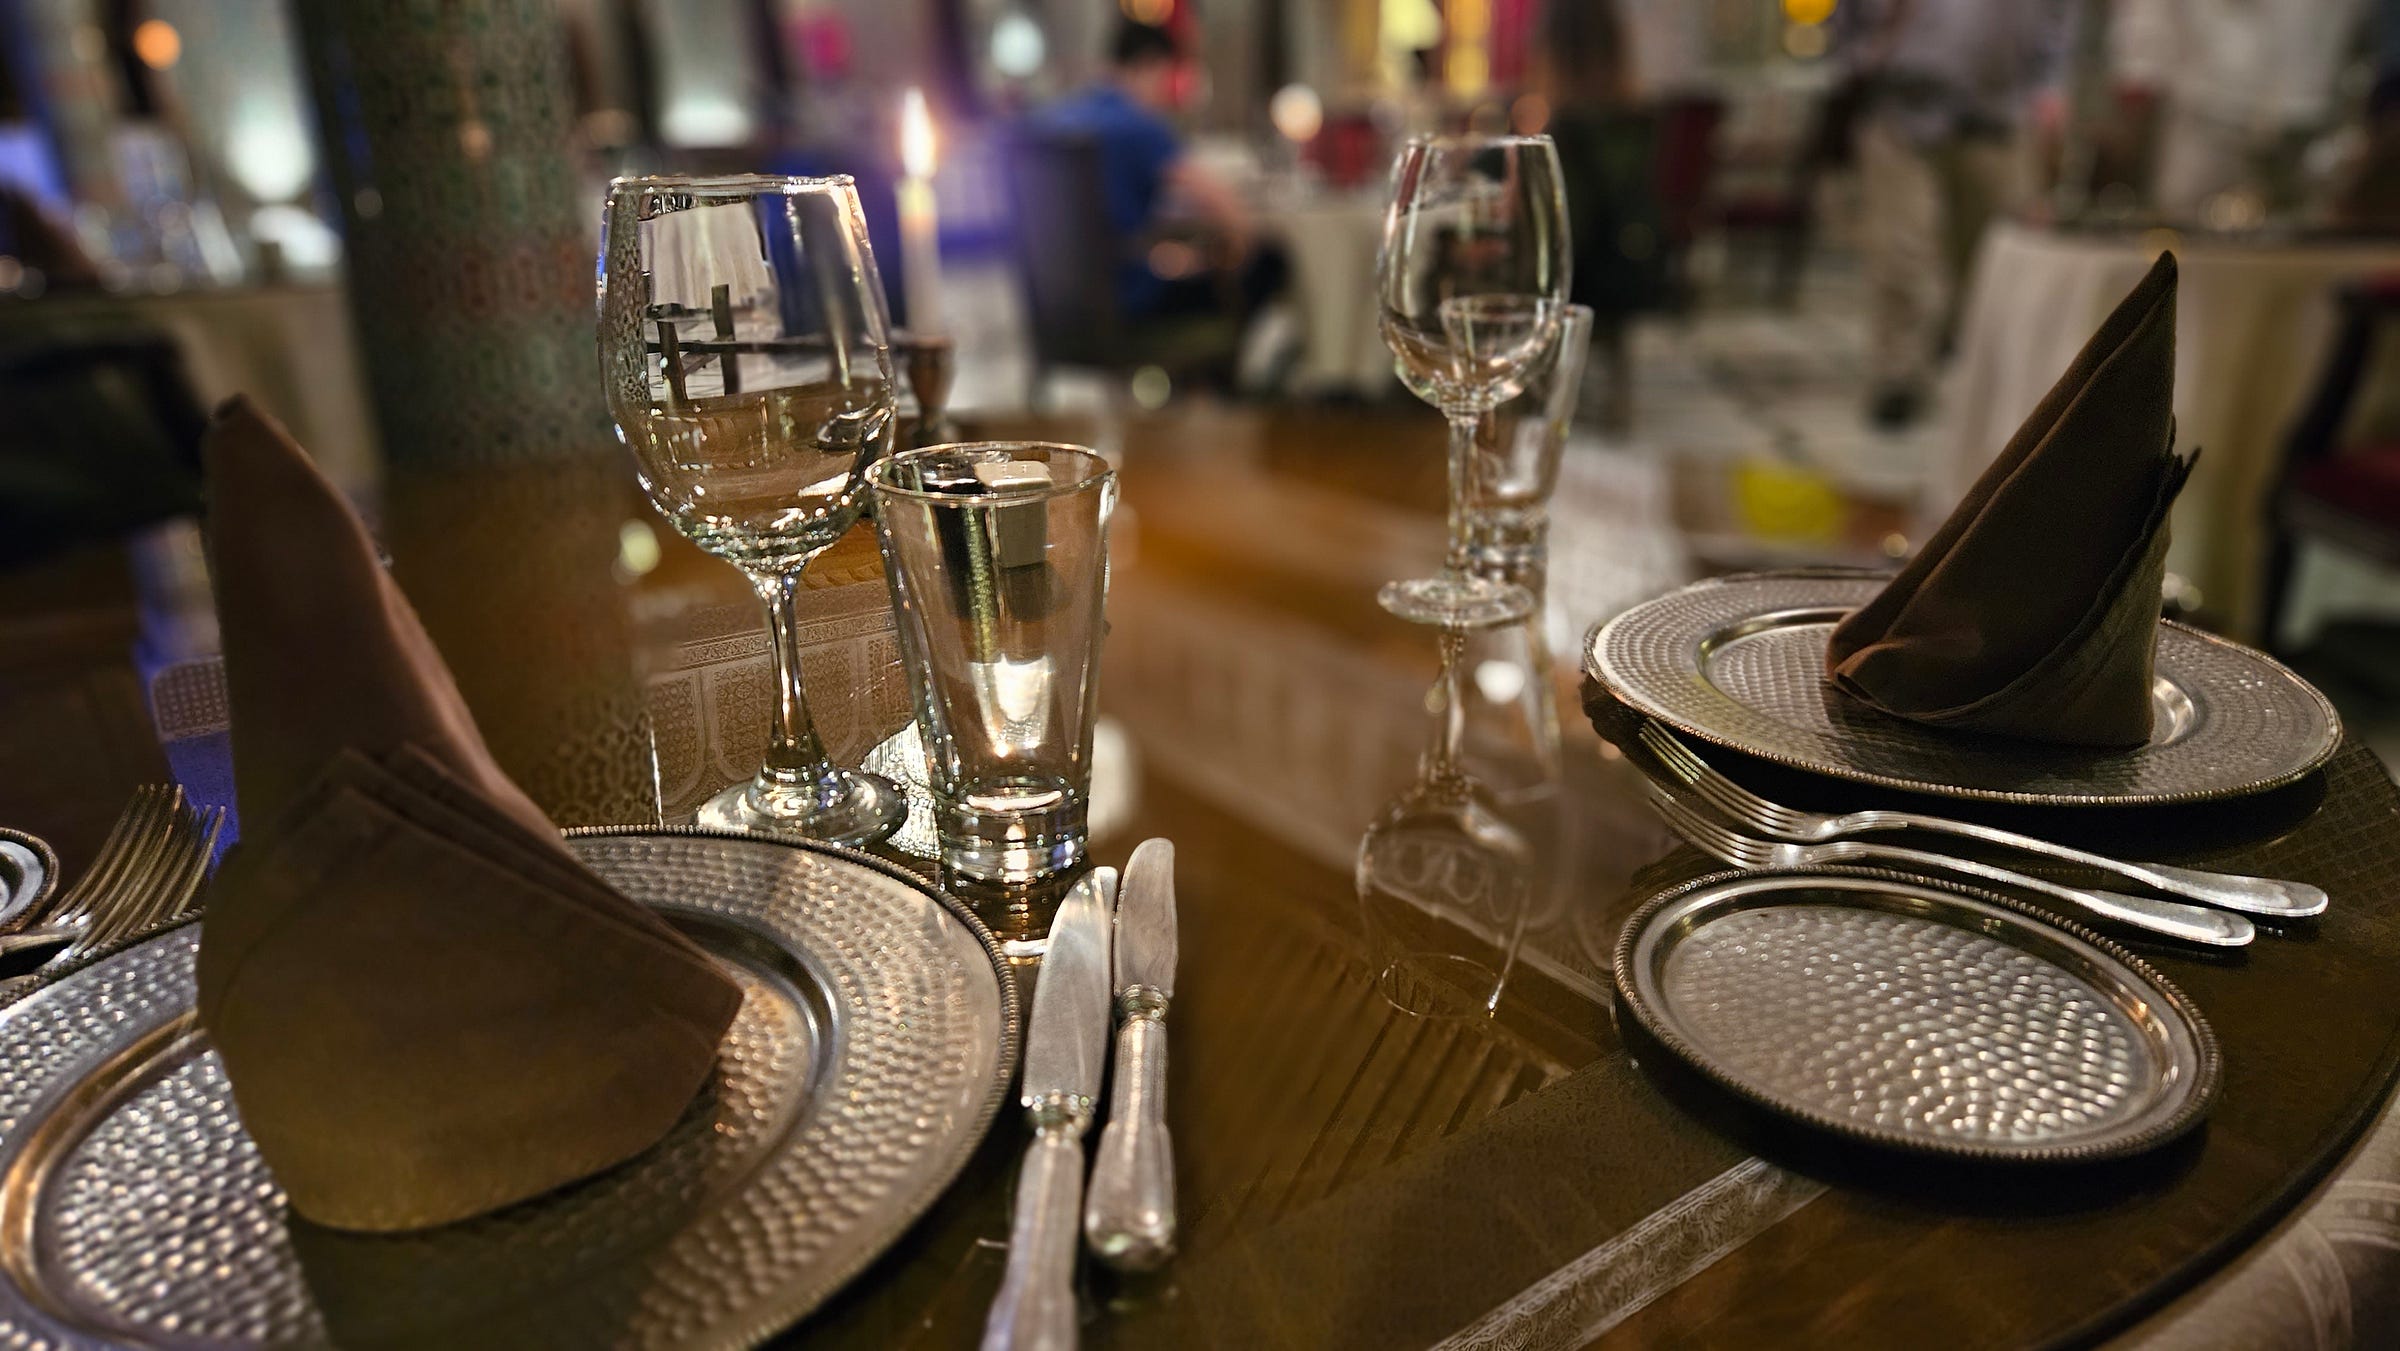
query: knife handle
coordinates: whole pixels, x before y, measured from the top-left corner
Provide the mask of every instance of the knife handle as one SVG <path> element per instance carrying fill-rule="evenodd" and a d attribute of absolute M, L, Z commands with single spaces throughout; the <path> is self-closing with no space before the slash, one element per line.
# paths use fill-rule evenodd
<path fill-rule="evenodd" d="M 1164 1016 L 1167 999 L 1146 987 L 1136 987 L 1123 998 L 1126 1015 L 1117 1032 L 1115 1074 L 1108 1122 L 1100 1138 L 1084 1218 L 1086 1237 L 1096 1255 L 1111 1267 L 1126 1271 L 1149 1271 L 1164 1263 L 1175 1250 L 1176 1223 L 1171 1141 L 1165 1114 L 1167 1050 Z"/>
<path fill-rule="evenodd" d="M 1041 1120 L 1023 1163 L 1014 1206 L 1007 1267 L 1001 1289 L 988 1315 L 981 1351 L 1070 1351 L 1078 1345 L 1078 1320 L 1073 1278 L 1077 1245 L 1076 1217 L 1084 1167 L 1079 1120 Z"/>

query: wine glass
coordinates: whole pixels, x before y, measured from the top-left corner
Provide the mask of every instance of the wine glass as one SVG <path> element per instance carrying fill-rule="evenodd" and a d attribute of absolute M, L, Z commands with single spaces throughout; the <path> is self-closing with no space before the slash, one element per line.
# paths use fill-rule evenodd
<path fill-rule="evenodd" d="M 858 520 L 866 502 L 864 470 L 892 448 L 895 396 L 886 302 L 852 180 L 743 176 L 618 178 L 609 188 L 599 278 L 599 352 L 612 415 L 654 506 L 699 546 L 745 572 L 768 611 L 776 699 L 765 763 L 752 779 L 712 798 L 698 813 L 699 824 L 849 843 L 873 842 L 891 834 L 905 814 L 905 797 L 888 779 L 832 766 L 814 729 L 802 684 L 794 609 L 804 566 Z"/>
<path fill-rule="evenodd" d="M 1520 392 L 1531 367 L 1555 343 L 1567 297 L 1571 260 L 1558 154 L 1547 136 L 1469 136 L 1413 138 L 1398 155 L 1378 263 L 1381 327 L 1403 383 L 1450 421 L 1448 547 L 1443 576 L 1388 584 L 1378 597 L 1388 611 L 1418 623 L 1476 626 L 1512 622 L 1530 614 L 1533 600 L 1523 587 L 1471 572 L 1467 511 L 1478 418 Z"/>

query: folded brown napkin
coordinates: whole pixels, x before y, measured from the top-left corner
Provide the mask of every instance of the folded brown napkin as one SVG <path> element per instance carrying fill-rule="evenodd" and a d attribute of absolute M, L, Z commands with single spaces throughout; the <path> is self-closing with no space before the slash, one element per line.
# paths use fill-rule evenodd
<path fill-rule="evenodd" d="M 333 1228 L 393 1231 L 445 1223 L 540 1194 L 628 1159 L 664 1136 L 712 1077 L 719 1040 L 739 1007 L 740 991 L 709 957 L 654 914 L 617 894 L 566 851 L 553 825 L 493 762 L 431 641 L 382 567 L 363 524 L 280 428 L 238 398 L 219 411 L 206 445 L 210 544 L 232 711 L 237 791 L 246 837 L 213 882 L 198 964 L 199 1016 L 223 1062 L 244 1124 L 300 1215 Z"/>
<path fill-rule="evenodd" d="M 2150 736 L 2152 667 L 2172 504 L 2190 471 L 2191 459 L 2174 453 L 2172 409 L 2177 268 L 2172 253 L 2164 255 L 2116 308 L 1944 524 L 1885 590 L 1837 626 L 1826 653 L 1829 679 L 1844 693 L 1895 716 L 1931 724 L 2073 745 L 2116 748 L 2142 745 Z"/>

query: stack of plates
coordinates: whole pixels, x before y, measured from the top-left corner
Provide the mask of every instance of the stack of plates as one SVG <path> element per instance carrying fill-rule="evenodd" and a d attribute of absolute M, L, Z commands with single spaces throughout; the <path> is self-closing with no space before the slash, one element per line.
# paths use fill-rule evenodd
<path fill-rule="evenodd" d="M 1627 925 L 1615 961 L 1618 993 L 1637 1021 L 1663 1046 L 1735 1094 L 1837 1135 L 1915 1151 L 1999 1161 L 2078 1161 L 2113 1157 L 2162 1145 L 2201 1119 L 2218 1082 L 2215 1040 L 2193 1005 L 2146 964 L 2094 933 L 1998 896 L 1941 881 L 1860 869 L 1716 876 L 1652 899 Z M 2323 765 L 2340 743 L 2339 719 L 2321 693 L 2261 653 L 2169 622 L 2158 631 L 2152 741 L 2129 751 L 2092 751 L 1946 731 L 1891 717 L 1849 699 L 1825 680 L 1825 646 L 1835 624 L 1882 589 L 1882 578 L 1781 573 L 1704 582 L 1627 611 L 1590 635 L 1583 668 L 1623 705 L 1689 739 L 1835 779 L 1956 799 L 2066 807 L 2160 805 L 2234 798 L 2291 784 Z"/>

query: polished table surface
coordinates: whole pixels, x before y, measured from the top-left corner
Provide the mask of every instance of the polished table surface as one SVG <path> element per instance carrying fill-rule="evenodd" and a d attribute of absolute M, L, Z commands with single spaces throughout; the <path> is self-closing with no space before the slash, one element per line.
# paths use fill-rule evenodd
<path fill-rule="evenodd" d="M 1117 523 L 1101 701 L 1130 751 L 1107 790 L 1121 822 L 1094 843 L 1107 864 L 1152 834 L 1177 842 L 1183 944 L 1169 1087 L 1185 1251 L 1164 1274 L 1123 1280 L 1086 1268 L 1086 1340 L 1095 1345 L 1767 1345 L 2020 1345 L 2101 1337 L 2160 1307 L 2253 1244 L 2327 1173 L 2389 1097 L 2400 1042 L 2400 807 L 2378 762 L 2356 745 L 2300 788 L 2229 809 L 2033 821 L 2143 856 L 2234 859 L 2326 884 L 2334 911 L 2229 962 L 2144 949 L 2210 1016 L 2226 1049 L 2225 1095 L 2202 1133 L 2149 1159 L 2112 1168 L 1982 1174 L 1845 1151 L 1740 1115 L 1619 1034 L 1604 973 L 1619 925 L 1649 890 L 1708 870 L 1647 815 L 1633 771 L 1580 709 L 1571 640 L 1554 671 L 1563 754 L 1547 783 L 1507 735 L 1512 663 L 1500 650 L 1470 649 L 1469 764 L 1517 787 L 1503 812 L 1533 847 L 1523 886 L 1526 950 L 1493 1017 L 1411 1017 L 1382 998 L 1352 872 L 1362 831 L 1411 782 L 1434 731 L 1435 640 L 1376 609 L 1376 584 L 1434 564 L 1441 428 L 1431 416 L 1364 412 L 1257 413 L 1200 408 L 1137 420 L 1123 429 L 1124 510 Z M 620 465 L 394 476 L 382 512 L 398 573 L 449 656 L 498 754 L 562 824 L 654 819 L 737 775 L 764 734 L 757 621 L 738 578 L 668 539 L 655 562 L 625 531 L 645 518 Z M 52 832 L 71 868 L 97 841 L 126 785 L 161 768 L 128 726 L 129 674 L 72 654 L 122 651 L 123 629 L 67 616 L 46 661 L 0 666 L 11 728 L 0 818 Z M 894 1250 L 792 1336 L 810 1346 L 971 1346 L 1000 1275 L 1022 1124 L 1007 1110 L 965 1175 Z M 854 537 L 818 563 L 807 676 L 836 750 L 854 758 L 906 720 L 873 550 Z M 1664 521 L 1567 514 L 1561 532 L 1586 531 L 1552 594 L 1628 602 L 1684 579 L 1630 537 Z M 24 713 L 106 754 L 41 754 Z M 1767 777 L 1760 784 L 1811 802 L 1852 801 L 1827 785 Z M 990 908 L 995 929 L 1039 927 L 1042 901 Z M 1082 428 L 985 419 L 978 433 L 1088 434 Z M 1605 615 L 1556 616 L 1562 637 Z"/>

